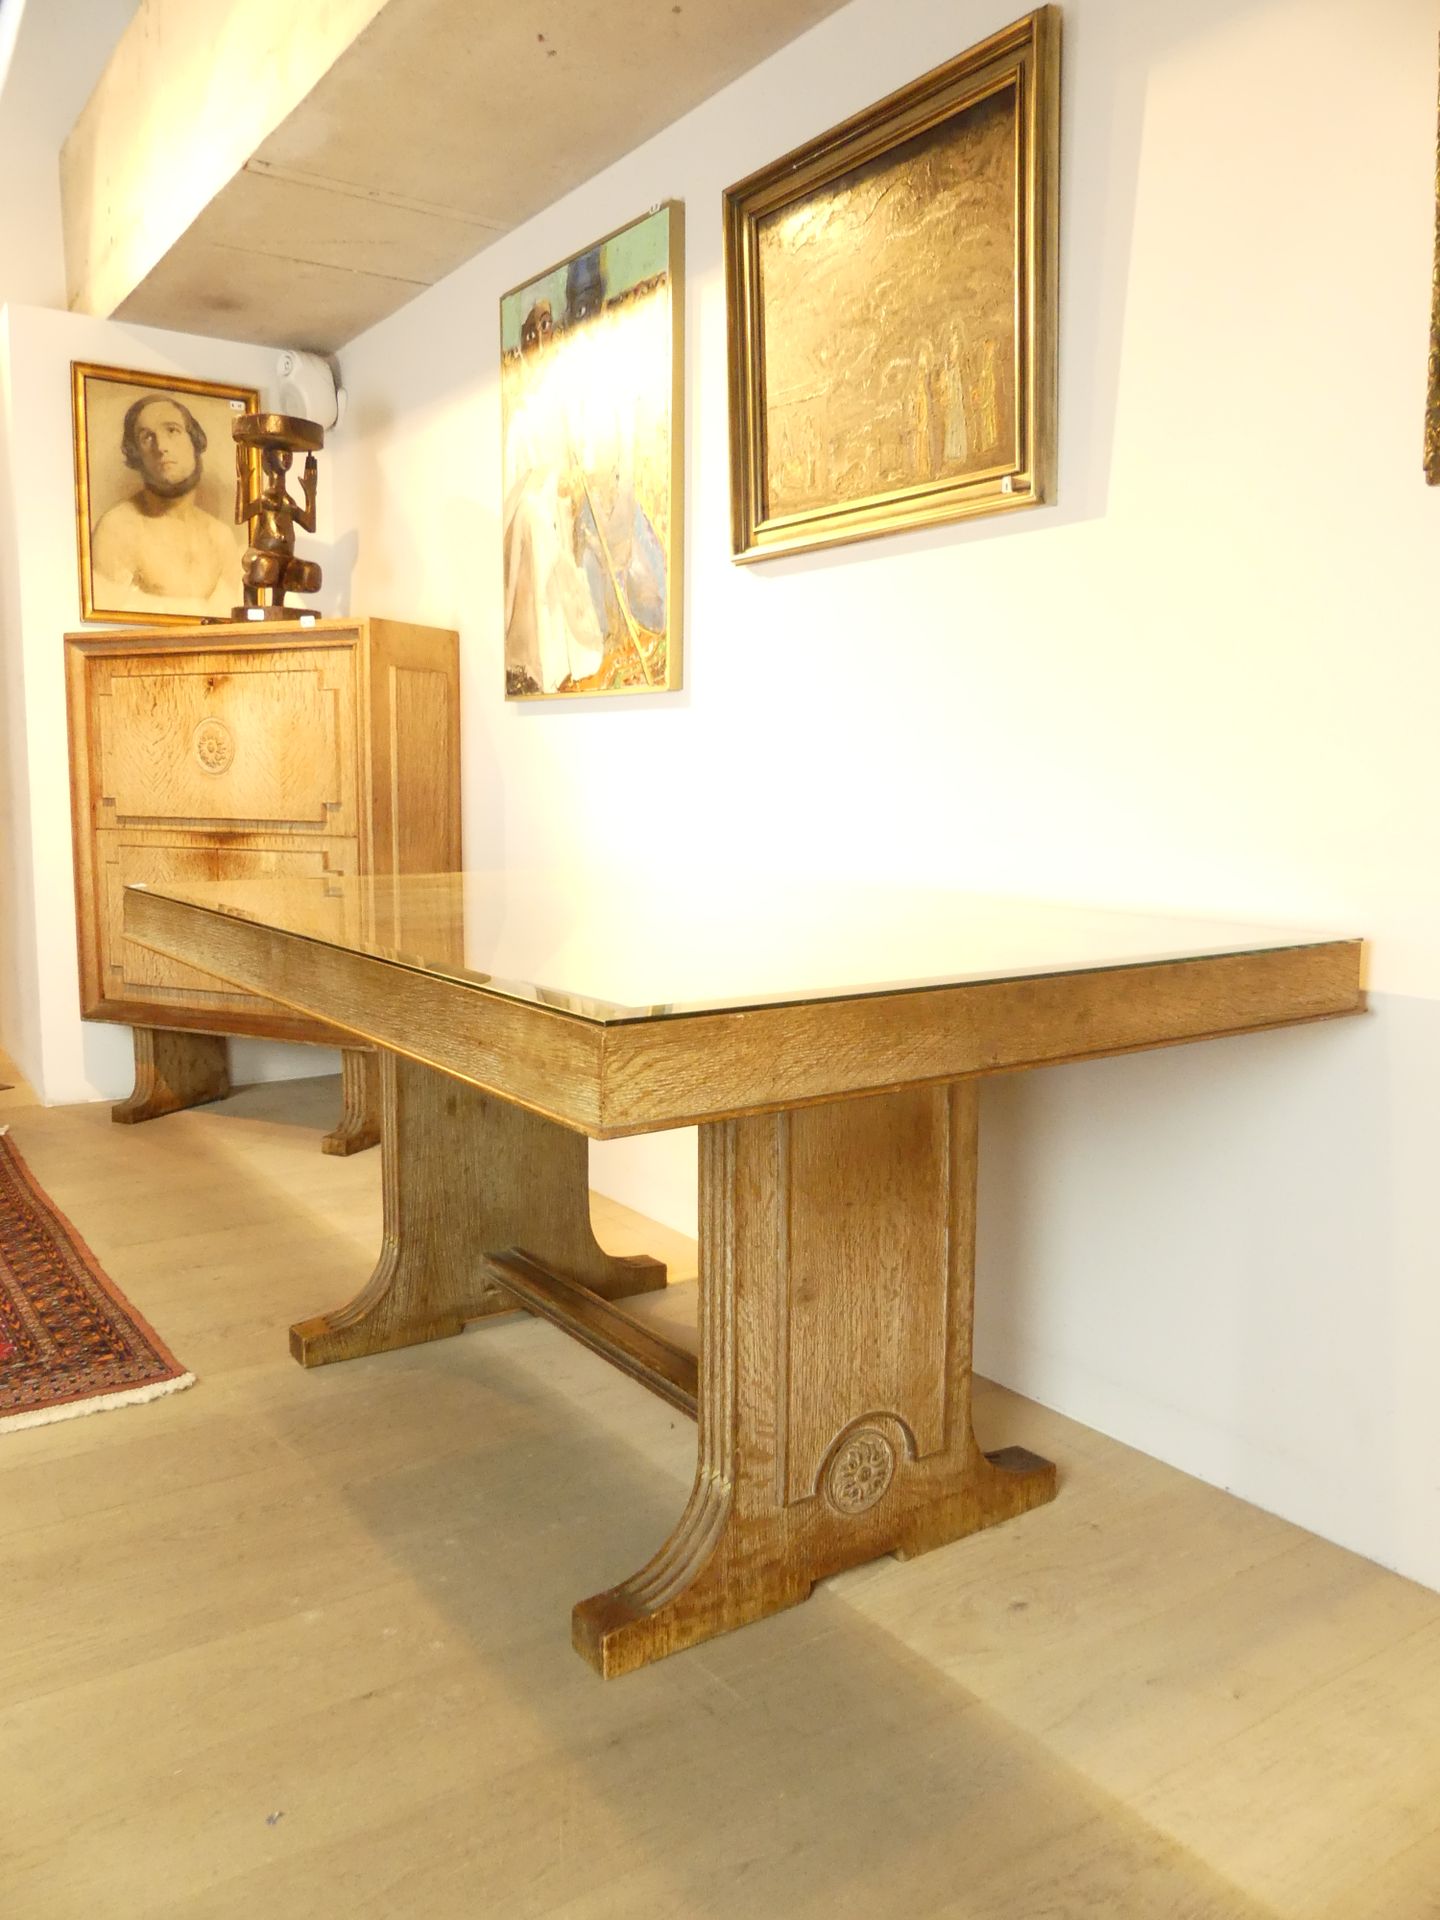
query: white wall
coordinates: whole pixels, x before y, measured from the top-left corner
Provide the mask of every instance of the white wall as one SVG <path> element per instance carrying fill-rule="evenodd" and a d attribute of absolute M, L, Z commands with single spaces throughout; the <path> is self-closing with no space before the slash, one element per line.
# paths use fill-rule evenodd
<path fill-rule="evenodd" d="M 80 625 L 70 424 L 70 361 L 76 360 L 252 384 L 264 389 L 274 374 L 275 354 L 265 349 L 65 314 L 58 151 L 138 0 L 2 0 L 4 27 L 0 37 L 0 333 L 0 763 L 0 1040 L 42 1098 L 52 1103 L 121 1096 L 134 1080 L 129 1030 L 79 1020 L 62 635 Z M 339 1058 L 329 1049 L 232 1042 L 232 1073 L 236 1081 L 334 1071 Z M 322 610 L 342 609 L 348 593 L 349 554 L 312 543 L 308 551 L 328 564 Z M 330 506 L 322 483 L 320 534 L 326 536 Z"/>
<path fill-rule="evenodd" d="M 59 148 L 89 96 L 117 40 L 135 12 L 139 0 L 0 0 L 0 183 L 0 301 L 65 306 L 65 277 L 61 233 Z"/>
<path fill-rule="evenodd" d="M 138 0 L 0 0 L 0 300 L 64 306 L 64 273 L 60 226 L 59 147 Z M 8 639 L 18 631 L 18 561 L 10 503 L 10 476 L 0 450 L 0 746 L 4 755 L 0 768 L 0 1038 L 17 1058 L 36 1064 L 40 1056 L 36 955 L 18 936 L 33 918 L 30 849 L 31 814 L 25 741 L 23 673 L 19 647 Z M 8 377 L 0 363 L 0 448 L 8 410 Z"/>
<path fill-rule="evenodd" d="M 8 410 L 0 463 L 13 476 L 7 528 L 12 545 L 0 611 L 7 674 L 24 690 L 9 703 L 13 739 L 18 711 L 23 713 L 22 753 L 27 772 L 12 828 L 18 880 L 11 915 L 0 932 L 0 978 L 12 983 L 0 1009 L 11 1008 L 11 1023 L 0 1035 L 30 1082 L 48 1103 L 118 1097 L 134 1080 L 130 1030 L 79 1018 L 63 649 L 63 634 L 80 626 L 71 439 L 70 362 L 89 361 L 144 372 L 206 378 L 266 388 L 276 370 L 274 350 L 156 330 L 44 309 L 12 306 L 0 313 L 0 374 L 7 370 Z M 338 1056 L 329 1049 L 234 1041 L 231 1072 L 237 1082 L 338 1070 Z M 345 564 L 326 541 L 325 518 L 306 550 L 326 567 L 324 589 L 312 602 L 324 612 L 340 611 L 347 591 Z"/>
<path fill-rule="evenodd" d="M 1436 0 L 1076 0 L 1065 5 L 1060 488 L 1053 508 L 742 569 L 728 559 L 726 377 L 719 195 L 733 181 L 1010 19 L 1010 0 L 860 0 L 463 269 L 343 354 L 356 428 L 337 467 L 338 525 L 360 530 L 355 607 L 459 626 L 464 655 L 466 828 L 471 863 L 623 862 L 654 876 L 738 864 L 974 887 L 1362 931 L 1374 941 L 1369 1019 L 1019 1078 L 987 1089 L 979 1356 L 985 1369 L 1085 1420 L 1440 1586 L 1439 1222 L 1431 1195 L 1440 1133 L 1431 1090 L 1440 1062 L 1435 495 L 1419 468 L 1435 175 Z M 687 687 L 667 698 L 505 706 L 501 694 L 497 299 L 506 288 L 670 195 L 687 202 Z M 597 1151 L 596 1182 L 658 1215 L 693 1220 L 693 1140 L 675 1134 Z"/>

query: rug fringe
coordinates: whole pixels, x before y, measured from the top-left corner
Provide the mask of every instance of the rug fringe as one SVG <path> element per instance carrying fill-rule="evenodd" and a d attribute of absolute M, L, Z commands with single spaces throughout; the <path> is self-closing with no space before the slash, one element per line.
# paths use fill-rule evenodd
<path fill-rule="evenodd" d="M 123 1391 L 60 1404 L 23 1413 L 0 1417 L 0 1432 L 38 1427 L 121 1407 L 146 1403 L 185 1389 L 195 1384 L 196 1376 L 191 1372 L 157 1383 Z"/>

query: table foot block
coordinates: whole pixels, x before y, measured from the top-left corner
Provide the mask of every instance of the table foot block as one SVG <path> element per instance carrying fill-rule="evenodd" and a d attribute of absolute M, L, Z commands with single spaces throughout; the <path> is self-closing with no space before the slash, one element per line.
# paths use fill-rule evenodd
<path fill-rule="evenodd" d="M 620 1586 L 581 1602 L 572 1613 L 573 1646 L 604 1678 L 613 1678 L 804 1601 L 819 1579 L 890 1553 L 904 1559 L 1014 1517 L 1055 1497 L 1055 1466 L 1021 1447 L 974 1455 L 950 1487 L 927 1499 L 914 1484 L 904 1510 L 887 1519 L 883 1505 L 847 1518 L 812 1500 L 799 1509 L 740 1517 L 723 1482 L 702 1472 L 687 1511 L 671 1540 L 642 1572 Z"/>
<path fill-rule="evenodd" d="M 668 1269 L 664 1262 L 647 1255 L 611 1255 L 607 1257 L 613 1276 L 599 1297 L 614 1300 L 663 1289 L 667 1285 Z"/>
<path fill-rule="evenodd" d="M 342 1120 L 341 1124 L 321 1138 L 321 1150 L 326 1154 L 343 1157 L 372 1148 L 380 1144 L 382 1138 L 378 1128 L 352 1125 Z"/>
<path fill-rule="evenodd" d="M 374 1054 L 366 1050 L 347 1048 L 342 1050 L 342 1114 L 339 1124 L 322 1138 L 321 1147 L 325 1153 L 342 1157 L 374 1147 L 382 1141 L 383 1127 L 379 1097 L 379 1073 Z"/>
<path fill-rule="evenodd" d="M 462 1332 L 472 1316 L 448 1314 L 431 1319 L 386 1326 L 375 1325 L 370 1319 L 347 1320 L 342 1312 L 322 1315 L 293 1324 L 288 1335 L 292 1357 L 304 1367 L 310 1368 L 452 1337 Z"/>
<path fill-rule="evenodd" d="M 951 1495 L 915 1509 L 908 1517 L 900 1541 L 891 1549 L 897 1559 L 906 1560 L 1023 1514 L 1055 1499 L 1057 1488 L 1056 1465 L 1025 1448 L 1013 1445 L 981 1456 L 979 1466 L 962 1478 Z"/>
<path fill-rule="evenodd" d="M 814 1583 L 803 1571 L 775 1566 L 753 1571 L 749 1577 L 716 1565 L 693 1575 L 671 1546 L 637 1579 L 578 1603 L 572 1614 L 572 1645 L 603 1679 L 616 1678 L 717 1636 L 804 1602 Z"/>

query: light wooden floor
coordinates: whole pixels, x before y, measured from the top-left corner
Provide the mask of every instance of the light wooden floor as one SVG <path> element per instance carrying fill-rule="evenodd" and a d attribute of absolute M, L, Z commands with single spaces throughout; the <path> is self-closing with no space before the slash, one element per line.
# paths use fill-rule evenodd
<path fill-rule="evenodd" d="M 0 1094 L 0 1111 L 38 1177 L 200 1383 L 160 1403 L 0 1437 L 0 1915 L 5 1920 L 380 1920 L 741 1920 L 960 1920 L 1419 1920 L 1440 1915 L 1440 1598 L 1084 1429 L 992 1388 L 981 1395 L 982 1439 L 1031 1443 L 1059 1461 L 1062 1494 L 1052 1507 L 906 1566 L 888 1560 L 827 1584 L 802 1608 L 606 1686 L 568 1648 L 571 1602 L 634 1571 L 678 1517 L 694 1463 L 690 1424 L 545 1326 L 515 1317 L 445 1343 L 305 1374 L 287 1357 L 287 1323 L 350 1297 L 371 1267 L 378 1236 L 378 1155 L 337 1162 L 317 1151 L 335 1084 L 249 1090 L 222 1106 L 122 1131 L 102 1107 L 46 1111 Z M 622 1251 L 646 1245 L 693 1273 L 693 1248 L 603 1205 L 601 1235 Z M 658 1308 L 673 1318 L 691 1290 L 679 1287 Z"/>

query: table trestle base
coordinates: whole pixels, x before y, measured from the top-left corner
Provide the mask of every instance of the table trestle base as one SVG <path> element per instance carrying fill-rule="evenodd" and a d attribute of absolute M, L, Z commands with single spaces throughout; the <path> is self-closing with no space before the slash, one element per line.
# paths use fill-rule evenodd
<path fill-rule="evenodd" d="M 978 1092 L 971 1081 L 711 1122 L 700 1129 L 700 1352 L 698 1360 L 612 1303 L 665 1282 L 659 1262 L 604 1253 L 589 1226 L 586 1141 L 549 1121 L 388 1051 L 380 1057 L 384 1150 L 384 1250 L 371 1283 L 349 1306 L 291 1329 L 295 1356 L 309 1366 L 445 1337 L 475 1319 L 521 1306 L 557 1324 L 698 1421 L 697 1474 L 690 1501 L 671 1540 L 639 1575 L 575 1608 L 575 1646 L 605 1676 L 617 1675 L 803 1600 L 818 1579 L 889 1552 L 909 1557 L 1026 1511 L 1054 1497 L 1055 1468 L 1020 1448 L 986 1455 L 971 1430 L 971 1382 Z"/>
<path fill-rule="evenodd" d="M 512 1292 L 495 1284 L 483 1250 L 522 1247 L 532 1260 L 608 1300 L 664 1286 L 665 1265 L 646 1256 L 612 1256 L 598 1245 L 589 1220 L 587 1140 L 519 1107 L 388 1050 L 379 1055 L 384 1233 L 380 1260 L 367 1286 L 348 1306 L 292 1326 L 289 1340 L 294 1357 L 307 1368 L 452 1336 L 474 1319 L 514 1309 Z"/>
<path fill-rule="evenodd" d="M 983 1453 L 970 1424 L 978 1092 L 972 1082 L 714 1122 L 701 1128 L 701 1219 L 699 1437 L 695 1485 L 677 1530 L 649 1565 L 625 1584 L 580 1603 L 572 1618 L 575 1647 L 607 1678 L 804 1600 L 818 1579 L 886 1553 L 913 1556 L 1041 1505 L 1055 1496 L 1055 1467 L 1021 1448 Z"/>

